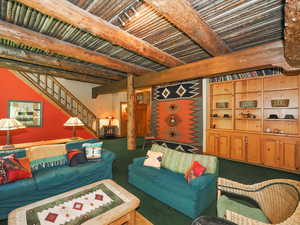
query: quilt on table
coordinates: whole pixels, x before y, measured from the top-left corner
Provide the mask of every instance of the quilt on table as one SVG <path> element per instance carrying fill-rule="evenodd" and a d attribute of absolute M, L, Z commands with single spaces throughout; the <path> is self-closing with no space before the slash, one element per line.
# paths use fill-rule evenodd
<path fill-rule="evenodd" d="M 98 185 L 89 189 L 81 191 L 70 196 L 50 202 L 32 209 L 27 210 L 26 213 L 27 225 L 74 225 L 81 224 L 86 221 L 107 211 L 125 202 L 103 184 Z"/>

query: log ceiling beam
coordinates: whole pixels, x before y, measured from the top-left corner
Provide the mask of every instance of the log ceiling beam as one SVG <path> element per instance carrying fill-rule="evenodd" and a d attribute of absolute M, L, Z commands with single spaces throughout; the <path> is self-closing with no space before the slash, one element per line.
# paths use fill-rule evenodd
<path fill-rule="evenodd" d="M 177 0 L 173 1 L 167 0 L 145 0 L 148 4 L 177 27 L 209 53 L 213 56 L 223 55 L 231 51 L 222 39 L 210 28 L 208 24 L 206 24 L 197 11 L 193 9 L 189 2 L 186 0 Z"/>
<path fill-rule="evenodd" d="M 25 50 L 5 46 L 1 45 L 0 48 L 0 57 L 3 58 L 19 61 L 27 63 L 55 68 L 73 72 L 80 73 L 92 76 L 98 78 L 96 77 L 112 80 L 120 80 L 125 77 L 117 74 L 108 73 L 110 72 L 103 71 L 96 67 L 92 65 L 88 65 L 81 63 L 73 62 L 61 59 L 55 57 L 38 54 Z"/>
<path fill-rule="evenodd" d="M 98 78 L 83 74 L 75 73 L 76 72 L 65 71 L 48 67 L 36 65 L 31 64 L 12 60 L 8 59 L 0 58 L 0 67 L 1 67 L 13 70 L 20 71 L 36 73 L 40 74 L 47 75 L 73 80 L 84 82 L 87 82 L 97 84 L 105 84 L 109 85 L 113 82 L 102 78 Z"/>
<path fill-rule="evenodd" d="M 139 66 L 129 63 L 124 62 L 120 60 L 89 50 L 83 48 L 64 41 L 59 40 L 42 34 L 37 32 L 32 31 L 10 23 L 5 22 L 0 19 L 0 37 L 22 44 L 30 46 L 36 48 L 70 57 L 76 58 L 80 60 L 101 65 L 109 68 L 125 72 L 136 74 L 143 74 L 152 70 Z"/>
<path fill-rule="evenodd" d="M 285 59 L 282 40 L 258 46 L 233 52 L 222 56 L 218 56 L 185 65 L 180 66 L 153 73 L 148 73 L 140 77 L 136 77 L 134 80 L 134 88 L 139 88 L 148 87 L 165 83 L 198 78 L 204 78 L 214 76 L 243 72 L 266 68 L 277 67 L 281 68 L 286 72 L 291 72 L 300 71 L 300 67 L 296 68 L 289 66 Z M 116 82 L 112 85 L 107 85 L 104 87 L 97 87 L 93 88 L 93 98 L 94 98 L 101 94 L 113 93 L 124 90 L 127 86 L 127 82 L 123 78 L 123 80 Z"/>
<path fill-rule="evenodd" d="M 152 45 L 147 42 L 140 39 L 122 30 L 118 27 L 113 25 L 98 17 L 88 12 L 73 4 L 66 0 L 17 0 L 20 2 L 43 13 L 58 19 L 72 25 L 106 40 L 122 47 L 131 51 L 135 52 L 140 55 L 150 59 L 165 66 L 172 67 L 184 64 L 182 61 L 164 52 Z"/>
<path fill-rule="evenodd" d="M 300 66 L 300 0 L 287 0 L 285 6 L 285 27 L 284 31 L 285 35 L 285 56 L 287 60 L 288 63 L 292 66 Z"/>

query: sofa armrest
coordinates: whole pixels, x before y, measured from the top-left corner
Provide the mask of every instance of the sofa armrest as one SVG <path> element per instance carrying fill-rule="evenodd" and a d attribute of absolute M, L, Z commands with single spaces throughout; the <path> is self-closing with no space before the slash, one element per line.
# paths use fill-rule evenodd
<path fill-rule="evenodd" d="M 105 161 L 112 161 L 116 158 L 116 154 L 113 152 L 107 150 L 103 150 L 102 153 L 101 159 Z"/>
<path fill-rule="evenodd" d="M 144 162 L 144 161 L 146 157 L 137 157 L 139 158 L 135 158 L 134 157 L 133 162 L 132 164 L 136 166 L 143 166 Z"/>
<path fill-rule="evenodd" d="M 213 182 L 215 182 L 216 184 L 217 176 L 214 174 L 205 174 L 192 180 L 190 184 L 191 184 L 193 188 L 200 189 L 206 188 L 205 187 Z"/>

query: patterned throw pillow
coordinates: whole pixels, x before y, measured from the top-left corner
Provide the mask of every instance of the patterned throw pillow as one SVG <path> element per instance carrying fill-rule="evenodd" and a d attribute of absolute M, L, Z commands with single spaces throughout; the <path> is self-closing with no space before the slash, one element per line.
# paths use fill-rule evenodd
<path fill-rule="evenodd" d="M 188 183 L 192 182 L 190 181 L 200 176 L 205 172 L 206 168 L 207 167 L 202 166 L 199 162 L 195 161 L 193 161 L 191 166 L 186 172 L 184 176 Z"/>
<path fill-rule="evenodd" d="M 88 162 L 87 161 L 85 154 L 81 151 L 82 150 L 77 149 L 74 149 L 68 152 L 69 166 L 74 166 Z"/>
<path fill-rule="evenodd" d="M 21 165 L 17 159 L 16 159 L 14 154 L 12 154 L 5 157 L 0 157 L 0 167 L 2 168 L 0 174 L 1 172 L 1 184 L 9 183 L 19 180 L 32 177 L 32 175 L 30 171 L 26 168 Z M 5 170 L 5 175 L 4 173 Z"/>
<path fill-rule="evenodd" d="M 161 163 L 163 155 L 163 153 L 162 152 L 158 152 L 150 151 L 150 149 L 147 153 L 146 160 L 144 162 L 144 166 L 154 167 L 155 168 L 159 168 L 161 167 Z"/>
<path fill-rule="evenodd" d="M 86 157 L 89 161 L 90 160 L 100 159 L 101 157 L 101 152 L 103 144 L 103 142 L 99 142 L 95 143 L 85 143 L 81 146 L 85 148 L 85 151 Z"/>

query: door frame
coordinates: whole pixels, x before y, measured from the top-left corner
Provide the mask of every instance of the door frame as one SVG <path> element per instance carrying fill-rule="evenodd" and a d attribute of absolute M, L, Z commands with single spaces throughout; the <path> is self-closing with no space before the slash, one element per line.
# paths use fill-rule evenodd
<path fill-rule="evenodd" d="M 123 132 L 124 127 L 121 125 L 123 124 L 122 121 L 122 105 L 126 105 L 125 104 L 127 105 L 128 104 L 127 100 L 126 102 L 120 102 L 120 136 L 123 137 L 124 137 L 122 134 Z M 125 133 L 127 134 L 127 132 Z M 126 136 L 128 135 L 125 135 Z"/>

